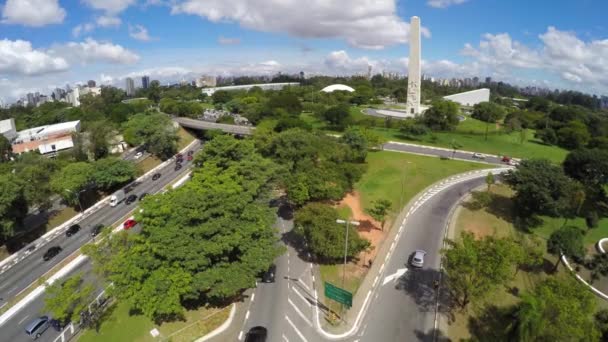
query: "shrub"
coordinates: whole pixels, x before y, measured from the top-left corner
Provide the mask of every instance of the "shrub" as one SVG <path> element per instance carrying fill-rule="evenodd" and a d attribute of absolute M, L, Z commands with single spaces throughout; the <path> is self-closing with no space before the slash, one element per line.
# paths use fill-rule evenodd
<path fill-rule="evenodd" d="M 589 211 L 586 215 L 585 219 L 587 227 L 591 229 L 592 228 L 596 228 L 598 225 L 599 218 L 597 212 L 595 211 Z"/>

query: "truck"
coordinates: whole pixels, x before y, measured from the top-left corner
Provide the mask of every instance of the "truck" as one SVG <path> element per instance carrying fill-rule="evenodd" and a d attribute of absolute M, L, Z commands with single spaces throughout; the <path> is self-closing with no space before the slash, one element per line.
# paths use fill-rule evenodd
<path fill-rule="evenodd" d="M 111 196 L 110 201 L 109 203 L 111 207 L 114 207 L 119 203 L 125 200 L 126 196 L 126 195 L 124 190 L 118 190 Z"/>

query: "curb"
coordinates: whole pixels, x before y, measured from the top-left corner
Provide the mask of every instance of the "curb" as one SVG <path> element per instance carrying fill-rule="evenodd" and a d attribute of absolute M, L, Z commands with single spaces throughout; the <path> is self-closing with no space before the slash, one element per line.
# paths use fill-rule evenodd
<path fill-rule="evenodd" d="M 586 281 L 579 275 L 576 272 L 571 266 L 567 260 L 567 258 L 562 253 L 561 259 L 564 264 L 575 276 L 577 279 L 585 285 L 593 292 L 597 295 L 601 297 L 605 300 L 608 300 L 608 295 L 607 295 L 601 291 L 594 287 Z"/>
<path fill-rule="evenodd" d="M 235 315 L 236 311 L 236 304 L 232 302 L 231 307 L 232 305 L 231 310 L 228 319 L 222 323 L 219 327 L 209 333 L 198 339 L 194 341 L 196 342 L 203 342 L 211 339 L 224 332 L 231 325 Z"/>

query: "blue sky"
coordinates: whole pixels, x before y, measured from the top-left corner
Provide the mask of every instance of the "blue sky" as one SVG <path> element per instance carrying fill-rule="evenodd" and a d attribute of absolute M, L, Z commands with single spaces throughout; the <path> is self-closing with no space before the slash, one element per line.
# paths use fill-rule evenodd
<path fill-rule="evenodd" d="M 608 24 L 605 20 L 608 2 L 604 0 L 344 0 L 0 0 L 0 98 L 13 99 L 29 91 L 47 92 L 54 87 L 94 79 L 99 83 L 123 85 L 125 77 L 147 74 L 162 81 L 189 79 L 201 74 L 230 75 L 304 71 L 309 74 L 352 74 L 365 72 L 370 64 L 375 72 L 387 71 L 404 73 L 407 67 L 409 19 L 412 15 L 420 16 L 424 30 L 423 47 L 423 72 L 436 77 L 492 77 L 517 84 L 576 89 L 592 93 L 608 95 Z"/>

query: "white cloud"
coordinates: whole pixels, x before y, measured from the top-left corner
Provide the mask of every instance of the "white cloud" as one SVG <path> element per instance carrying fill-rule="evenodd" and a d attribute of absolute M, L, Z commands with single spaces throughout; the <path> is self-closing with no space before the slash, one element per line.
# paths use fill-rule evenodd
<path fill-rule="evenodd" d="M 96 18 L 96 24 L 100 27 L 119 27 L 122 23 L 121 19 L 115 16 L 114 16 L 103 15 Z"/>
<path fill-rule="evenodd" d="M 218 39 L 218 43 L 222 45 L 237 45 L 241 43 L 241 39 L 239 38 L 230 38 L 222 36 L 221 35 Z"/>
<path fill-rule="evenodd" d="M 91 23 L 86 23 L 78 25 L 72 29 L 72 34 L 74 37 L 78 37 L 82 34 L 85 34 L 90 32 L 95 29 L 95 24 Z"/>
<path fill-rule="evenodd" d="M 246 28 L 267 32 L 274 32 L 287 33 L 293 36 L 307 38 L 337 38 L 344 39 L 352 46 L 371 49 L 380 49 L 390 45 L 407 43 L 409 24 L 396 15 L 396 0 L 352 0 L 347 3 L 343 1 L 309 0 L 305 4 L 295 0 L 184 0 L 175 2 L 172 8 L 172 14 L 178 14 L 182 13 L 200 16 L 214 22 L 235 22 Z M 426 36 L 430 35 L 428 29 L 422 27 L 422 33 Z"/>
<path fill-rule="evenodd" d="M 134 39 L 142 41 L 148 41 L 152 40 L 152 37 L 150 37 L 148 32 L 146 28 L 141 25 L 137 25 L 133 26 L 129 26 L 129 35 Z"/>
<path fill-rule="evenodd" d="M 429 6 L 437 8 L 445 8 L 453 5 L 457 5 L 465 3 L 465 2 L 469 0 L 428 0 L 427 3 Z"/>
<path fill-rule="evenodd" d="M 123 11 L 130 6 L 136 3 L 136 0 L 80 0 L 84 3 L 93 8 L 98 10 L 102 10 L 109 14 L 115 14 L 119 13 Z"/>
<path fill-rule="evenodd" d="M 469 44 L 465 44 L 465 48 L 461 52 L 463 55 L 472 57 L 478 60 L 480 63 L 492 66 L 498 69 L 505 67 L 534 68 L 541 66 L 543 62 L 541 57 L 537 51 L 533 51 L 517 41 L 513 41 L 508 33 L 502 33 L 497 35 L 487 34 L 484 35 L 484 40 L 480 41 L 479 48 L 474 48 Z"/>
<path fill-rule="evenodd" d="M 5 39 L 0 40 L 0 73 L 14 74 L 19 75 L 38 75 L 67 70 L 69 65 L 65 59 L 60 57 L 54 57 L 43 51 L 33 49 L 31 43 L 27 41 L 19 40 L 13 41 Z"/>
<path fill-rule="evenodd" d="M 103 62 L 115 64 L 129 64 L 136 63 L 140 58 L 137 54 L 121 46 L 106 42 L 100 42 L 90 38 L 86 38 L 84 42 L 67 42 L 69 43 L 54 46 L 49 52 L 55 55 L 62 56 L 67 59 L 84 64 L 98 62 Z"/>
<path fill-rule="evenodd" d="M 27 26 L 38 27 L 44 26 L 50 24 L 61 24 L 66 16 L 66 11 L 59 6 L 58 0 L 7 0 L 2 10 L 2 18 L 1 22 L 5 24 L 19 24 Z"/>
<path fill-rule="evenodd" d="M 327 69 L 327 71 L 330 75 L 334 75 L 338 74 L 342 75 L 367 73 L 368 67 L 371 65 L 374 72 L 379 72 L 383 69 L 389 66 L 384 63 L 376 60 L 372 60 L 367 57 L 351 58 L 346 51 L 342 50 L 338 51 L 333 51 L 326 56 L 324 60 L 324 65 Z"/>

